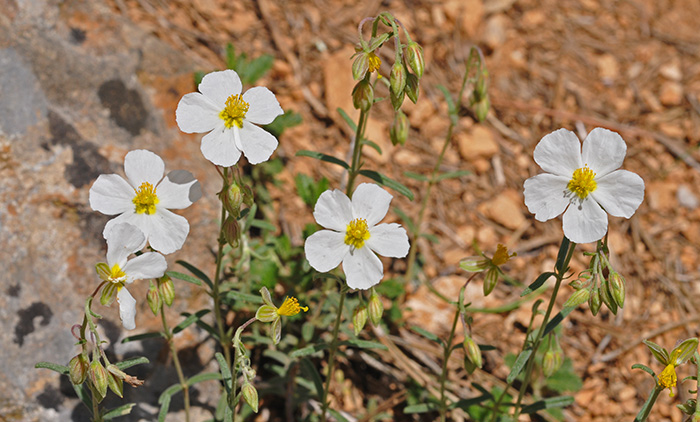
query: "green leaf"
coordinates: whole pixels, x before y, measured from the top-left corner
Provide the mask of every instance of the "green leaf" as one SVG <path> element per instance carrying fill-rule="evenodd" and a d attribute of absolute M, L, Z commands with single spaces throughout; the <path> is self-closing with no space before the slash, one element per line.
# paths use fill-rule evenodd
<path fill-rule="evenodd" d="M 341 116 L 352 130 L 354 132 L 356 132 L 357 128 L 356 123 L 350 117 L 342 108 L 338 107 L 336 110 Z"/>
<path fill-rule="evenodd" d="M 219 352 L 215 353 L 215 357 L 219 365 L 220 370 L 223 382 L 228 394 L 230 394 L 232 389 L 232 375 L 229 367 L 223 355 Z"/>
<path fill-rule="evenodd" d="M 309 359 L 303 358 L 300 362 L 302 372 L 309 378 L 312 380 L 316 390 L 316 394 L 317 398 L 321 399 L 324 389 L 324 385 L 321 377 L 316 368 Z"/>
<path fill-rule="evenodd" d="M 252 227 L 256 227 L 265 230 L 272 231 L 276 231 L 277 227 L 274 225 L 266 221 L 257 219 L 253 219 L 250 224 Z"/>
<path fill-rule="evenodd" d="M 537 401 L 531 404 L 526 406 L 522 409 L 522 413 L 527 414 L 531 414 L 536 412 L 542 410 L 553 408 L 562 408 L 570 405 L 574 403 L 574 397 L 570 396 L 556 396 Z"/>
<path fill-rule="evenodd" d="M 274 57 L 270 55 L 265 54 L 247 63 L 247 65 L 241 75 L 241 80 L 244 85 L 252 85 L 266 74 L 272 66 L 274 61 Z"/>
<path fill-rule="evenodd" d="M 641 364 L 635 364 L 630 368 L 635 369 L 640 369 L 646 372 L 655 378 L 656 376 L 655 372 L 652 369 L 645 365 Z"/>
<path fill-rule="evenodd" d="M 339 343 L 341 345 L 351 346 L 363 349 L 375 349 L 388 350 L 388 348 L 382 344 L 377 342 L 362 340 L 354 339 L 346 340 Z"/>
<path fill-rule="evenodd" d="M 493 399 L 493 397 L 490 393 L 488 394 L 483 394 L 477 397 L 472 398 L 468 399 L 462 399 L 458 401 L 452 403 L 447 407 L 450 409 L 460 408 L 466 411 L 470 406 L 477 405 L 487 400 Z"/>
<path fill-rule="evenodd" d="M 89 390 L 88 383 L 86 382 L 81 385 L 77 385 L 71 384 L 76 394 L 81 401 L 86 405 L 88 409 L 92 409 L 92 396 Z"/>
<path fill-rule="evenodd" d="M 163 334 L 158 332 L 147 332 L 149 333 L 145 333 L 127 337 L 122 340 L 122 343 L 126 343 L 134 341 L 138 341 L 146 339 L 151 338 L 163 337 Z"/>
<path fill-rule="evenodd" d="M 121 362 L 117 362 L 115 365 L 116 366 L 121 370 L 125 370 L 132 367 L 136 365 L 144 364 L 148 364 L 150 361 L 145 357 L 135 357 Z"/>
<path fill-rule="evenodd" d="M 375 286 L 376 291 L 381 295 L 386 297 L 389 299 L 395 299 L 404 294 L 405 290 L 403 283 L 395 279 L 388 279 L 379 284 Z"/>
<path fill-rule="evenodd" d="M 285 130 L 292 127 L 296 126 L 302 123 L 303 119 L 299 114 L 290 110 L 286 110 L 283 114 L 278 116 L 274 119 L 272 123 L 263 126 L 265 130 L 269 132 L 276 137 L 280 137 Z"/>
<path fill-rule="evenodd" d="M 199 311 L 194 314 L 183 313 L 181 315 L 187 318 L 181 322 L 173 328 L 173 335 L 183 330 L 190 325 L 211 311 L 207 309 L 204 309 Z"/>
<path fill-rule="evenodd" d="M 367 145 L 374 149 L 381 155 L 382 153 L 381 147 L 374 142 L 368 139 L 363 139 L 362 143 L 363 145 Z"/>
<path fill-rule="evenodd" d="M 410 189 L 402 184 L 382 174 L 372 170 L 360 170 L 358 173 L 373 180 L 379 184 L 392 189 L 405 196 L 411 201 L 414 199 L 414 195 Z"/>
<path fill-rule="evenodd" d="M 302 173 L 295 174 L 295 183 L 297 192 L 306 205 L 310 207 L 314 207 L 320 195 L 329 188 L 329 181 L 324 176 L 317 184 L 312 177 Z"/>
<path fill-rule="evenodd" d="M 219 373 L 213 373 L 209 373 L 199 374 L 192 377 L 187 380 L 186 383 L 189 386 L 202 382 L 212 380 L 221 380 L 223 376 Z"/>
<path fill-rule="evenodd" d="M 430 332 L 429 332 L 418 326 L 413 325 L 409 328 L 417 333 L 431 341 L 441 344 L 443 344 L 443 341 L 436 335 Z"/>
<path fill-rule="evenodd" d="M 298 358 L 308 356 L 313 354 L 319 351 L 329 348 L 329 344 L 325 343 L 321 343 L 313 345 L 307 346 L 303 348 L 295 350 L 295 351 L 289 354 L 291 358 Z"/>
<path fill-rule="evenodd" d="M 106 413 L 103 417 L 104 420 L 110 420 L 117 417 L 128 415 L 130 414 L 133 407 L 136 406 L 136 403 L 128 403 L 111 410 Z"/>
<path fill-rule="evenodd" d="M 165 422 L 165 419 L 168 412 L 169 406 L 171 401 L 171 397 L 170 395 L 166 395 L 166 396 L 161 395 L 161 399 L 159 399 L 159 403 L 161 404 L 160 410 L 158 416 L 158 422 Z M 162 398 L 162 403 L 161 401 Z"/>
<path fill-rule="evenodd" d="M 262 297 L 259 295 L 244 293 L 234 290 L 232 290 L 226 293 L 226 299 L 232 299 L 239 300 L 253 304 L 262 304 L 263 302 Z"/>
<path fill-rule="evenodd" d="M 333 409 L 328 409 L 328 411 L 337 421 L 342 422 L 350 422 L 344 416 L 337 411 Z"/>
<path fill-rule="evenodd" d="M 578 307 L 565 307 L 559 312 L 550 320 L 545 328 L 543 335 L 547 335 L 549 333 L 561 323 L 564 319 L 567 316 L 574 310 Z"/>
<path fill-rule="evenodd" d="M 43 361 L 36 364 L 35 363 L 35 368 L 40 369 L 49 369 L 59 373 L 59 374 L 68 375 L 70 371 L 68 367 L 50 362 L 45 362 Z"/>
<path fill-rule="evenodd" d="M 402 174 L 407 177 L 416 180 L 423 182 L 427 182 L 429 181 L 428 177 L 422 174 L 408 171 L 406 171 Z"/>
<path fill-rule="evenodd" d="M 538 276 L 536 280 L 527 287 L 519 296 L 522 297 L 527 295 L 533 292 L 541 287 L 550 277 L 556 274 L 552 272 L 546 272 Z"/>
<path fill-rule="evenodd" d="M 413 220 L 404 212 L 399 208 L 394 206 L 393 210 L 405 224 L 408 229 L 409 233 L 415 233 L 415 224 Z M 379 286 L 382 284 L 378 285 Z"/>
<path fill-rule="evenodd" d="M 571 243 L 568 238 L 564 236 L 558 253 L 555 268 L 559 274 L 563 274 L 566 270 L 566 268 L 563 268 L 566 258 L 568 254 Z M 575 244 L 574 245 L 575 248 Z"/>
<path fill-rule="evenodd" d="M 470 175 L 472 174 L 472 172 L 468 170 L 458 170 L 456 171 L 448 172 L 441 174 L 436 177 L 437 182 L 445 180 L 454 178 L 458 178 Z"/>
<path fill-rule="evenodd" d="M 455 125 L 457 124 L 458 116 L 458 112 L 451 94 L 447 88 L 442 85 L 438 85 L 438 87 L 442 92 L 445 98 L 446 102 L 448 106 L 448 113 L 452 124 Z"/>
<path fill-rule="evenodd" d="M 559 393 L 568 392 L 575 392 L 580 390 L 584 384 L 581 379 L 577 374 L 573 367 L 572 359 L 567 358 L 559 369 L 546 380 L 547 388 Z"/>
<path fill-rule="evenodd" d="M 158 403 L 162 405 L 167 401 L 169 406 L 169 403 L 172 395 L 182 390 L 182 385 L 178 383 L 172 385 L 162 392 L 160 396 L 159 395 Z M 162 412 L 162 407 L 161 410 Z"/>
<path fill-rule="evenodd" d="M 407 414 L 426 413 L 433 410 L 437 410 L 437 404 L 430 402 L 428 403 L 422 403 L 408 406 L 403 409 L 403 413 Z"/>
<path fill-rule="evenodd" d="M 203 281 L 213 290 L 213 284 L 209 277 L 196 267 L 188 262 L 181 260 L 176 261 L 176 262 L 187 269 L 191 272 L 198 278 Z"/>
<path fill-rule="evenodd" d="M 319 160 L 324 161 L 341 166 L 347 170 L 351 169 L 350 168 L 349 164 L 342 160 L 332 156 L 318 152 L 305 150 L 300 150 L 294 155 L 299 156 L 303 156 L 308 157 L 315 158 Z"/>
<path fill-rule="evenodd" d="M 180 280 L 188 282 L 196 285 L 201 286 L 201 281 L 197 278 L 190 275 L 174 271 L 167 271 L 165 274 L 171 278 Z"/>
<path fill-rule="evenodd" d="M 510 373 L 509 374 L 506 381 L 509 385 L 512 384 L 515 379 L 523 369 L 529 358 L 532 353 L 532 349 L 526 349 L 519 354 L 514 363 Z"/>

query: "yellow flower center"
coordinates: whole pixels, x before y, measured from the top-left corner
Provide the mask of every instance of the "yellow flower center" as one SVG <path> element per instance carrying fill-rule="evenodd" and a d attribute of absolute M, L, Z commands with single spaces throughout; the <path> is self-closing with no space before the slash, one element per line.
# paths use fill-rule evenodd
<path fill-rule="evenodd" d="M 156 204 L 160 202 L 155 193 L 155 188 L 148 182 L 143 182 L 139 188 L 135 190 L 137 195 L 131 200 L 135 206 L 135 213 L 142 214 L 153 215 L 156 211 Z"/>
<path fill-rule="evenodd" d="M 243 128 L 243 121 L 249 108 L 249 104 L 242 100 L 242 95 L 238 94 L 239 95 L 232 95 L 227 98 L 225 108 L 219 113 L 219 117 L 224 121 L 226 128 L 230 129 L 235 125 L 239 128 Z"/>
<path fill-rule="evenodd" d="M 346 231 L 346 235 L 344 240 L 345 244 L 349 245 L 356 249 L 359 249 L 363 247 L 366 240 L 370 239 L 370 235 L 367 223 L 365 219 L 359 218 L 351 221 L 347 226 Z"/>
<path fill-rule="evenodd" d="M 597 186 L 595 179 L 596 173 L 589 169 L 587 165 L 582 168 L 575 170 L 572 177 L 567 186 L 567 189 L 576 195 L 582 200 L 586 198 L 590 193 L 596 190 Z"/>
<path fill-rule="evenodd" d="M 677 376 L 675 370 L 674 364 L 668 364 L 658 377 L 660 383 L 663 387 L 671 389 L 670 396 L 673 397 L 674 395 L 671 387 L 675 387 L 677 382 Z"/>
<path fill-rule="evenodd" d="M 500 266 L 508 262 L 510 258 L 517 255 L 516 253 L 509 255 L 507 247 L 501 244 L 498 244 L 497 249 L 493 257 L 492 262 L 494 266 Z"/>
<path fill-rule="evenodd" d="M 109 278 L 108 282 L 109 281 L 116 284 L 117 283 L 122 284 L 126 279 L 126 275 L 123 271 L 119 266 L 118 264 L 114 264 L 114 265 L 110 270 Z"/>
<path fill-rule="evenodd" d="M 303 307 L 298 304 L 298 300 L 294 297 L 287 297 L 281 306 L 277 311 L 278 315 L 291 316 L 296 315 L 302 310 L 307 313 L 309 307 Z"/>
<path fill-rule="evenodd" d="M 381 64 L 381 59 L 373 52 L 368 55 L 368 70 L 370 73 L 375 71 L 379 69 Z"/>

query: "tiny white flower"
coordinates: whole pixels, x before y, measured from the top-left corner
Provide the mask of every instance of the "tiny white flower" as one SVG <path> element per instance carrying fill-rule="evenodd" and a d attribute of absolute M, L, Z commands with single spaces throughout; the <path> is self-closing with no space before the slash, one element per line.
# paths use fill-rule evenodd
<path fill-rule="evenodd" d="M 563 214 L 563 230 L 566 237 L 574 243 L 589 243 L 601 239 L 607 231 L 608 219 L 606 212 L 614 216 L 629 218 L 633 215 L 643 200 L 644 194 L 644 181 L 637 174 L 624 170 L 616 170 L 622 165 L 627 149 L 626 144 L 619 134 L 602 128 L 595 128 L 588 135 L 582 145 L 574 133 L 565 129 L 560 129 L 543 137 L 536 147 L 534 153 L 534 160 L 546 172 L 527 179 L 524 184 L 525 204 L 538 221 L 543 222 Z"/>
<path fill-rule="evenodd" d="M 166 259 L 160 254 L 155 252 L 148 252 L 127 261 L 129 255 L 141 249 L 146 237 L 139 228 L 129 223 L 120 223 L 115 225 L 106 238 L 107 244 L 107 263 L 98 263 L 96 269 L 99 276 L 105 283 L 100 300 L 103 305 L 110 305 L 116 297 L 119 303 L 120 317 L 125 328 L 130 330 L 135 328 L 135 300 L 124 286 L 136 280 L 162 277 L 167 267 Z"/>
<path fill-rule="evenodd" d="M 226 70 L 206 74 L 198 87 L 199 92 L 189 93 L 183 96 L 176 110 L 176 120 L 179 127 L 184 133 L 207 133 L 201 140 L 201 150 L 206 159 L 219 166 L 230 167 L 237 163 L 242 152 L 251 164 L 257 164 L 268 160 L 278 145 L 277 138 L 256 125 L 270 124 L 283 111 L 273 93 L 265 87 L 254 87 L 241 94 L 242 84 L 236 72 L 232 70 Z"/>
<path fill-rule="evenodd" d="M 89 191 L 89 201 L 92 209 L 108 215 L 120 215 L 106 223 L 103 233 L 105 239 L 116 224 L 126 222 L 137 226 L 145 235 L 142 247 L 148 242 L 153 249 L 165 254 L 171 253 L 181 248 L 189 231 L 189 224 L 185 218 L 173 213 L 168 209 L 184 209 L 201 197 L 201 188 L 199 183 L 190 172 L 182 170 L 171 171 L 164 177 L 164 162 L 158 155 L 146 150 L 133 150 L 126 155 L 124 165 L 127 180 L 116 174 L 100 175 Z"/>
<path fill-rule="evenodd" d="M 357 187 L 351 200 L 340 190 L 327 190 L 321 194 L 315 206 L 314 217 L 319 224 L 329 230 L 320 230 L 309 237 L 305 244 L 305 255 L 311 266 L 321 272 L 327 272 L 338 266 L 342 262 L 348 286 L 354 289 L 367 289 L 379 283 L 383 276 L 383 265 L 375 253 L 389 257 L 401 258 L 407 256 L 409 249 L 409 241 L 405 230 L 398 223 L 378 224 L 386 214 L 393 196 L 376 185 L 365 183 Z"/>

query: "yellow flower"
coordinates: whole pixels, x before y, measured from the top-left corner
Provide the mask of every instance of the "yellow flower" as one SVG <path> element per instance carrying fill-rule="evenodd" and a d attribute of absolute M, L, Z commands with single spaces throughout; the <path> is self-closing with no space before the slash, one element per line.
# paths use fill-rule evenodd
<path fill-rule="evenodd" d="M 294 297 L 287 297 L 279 309 L 277 309 L 277 315 L 292 316 L 298 314 L 302 310 L 307 313 L 309 307 L 303 307 L 298 304 L 298 300 Z"/>
<path fill-rule="evenodd" d="M 294 297 L 287 297 L 283 303 L 279 308 L 274 305 L 267 287 L 263 287 L 260 291 L 264 304 L 260 306 L 256 313 L 256 319 L 265 323 L 272 323 L 272 327 L 270 333 L 271 338 L 275 344 L 279 343 L 281 336 L 281 320 L 280 316 L 292 316 L 297 314 L 301 311 L 308 312 L 308 307 L 303 307 L 299 305 L 298 300 Z"/>
<path fill-rule="evenodd" d="M 672 397 L 674 396 L 672 388 L 676 386 L 677 382 L 677 375 L 675 371 L 675 366 L 670 362 L 665 368 L 658 377 L 660 385 L 661 385 L 665 388 L 669 388 L 670 392 L 670 396 Z"/>

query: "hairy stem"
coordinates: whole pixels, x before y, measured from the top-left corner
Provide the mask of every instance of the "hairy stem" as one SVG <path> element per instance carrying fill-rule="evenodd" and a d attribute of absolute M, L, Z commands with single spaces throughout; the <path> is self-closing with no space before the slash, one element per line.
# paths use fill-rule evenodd
<path fill-rule="evenodd" d="M 326 417 L 329 404 L 327 399 L 330 389 L 331 382 L 335 365 L 335 357 L 338 346 L 338 334 L 343 312 L 343 308 L 347 290 L 347 286 L 343 286 L 341 289 L 336 319 L 332 335 L 332 340 L 329 349 L 328 372 L 324 388 L 322 399 L 322 408 L 321 421 L 326 422 Z"/>
<path fill-rule="evenodd" d="M 456 311 L 449 337 L 444 346 L 444 351 L 442 369 L 441 375 L 439 380 L 440 384 L 440 421 L 445 422 L 446 420 L 447 407 L 445 391 L 446 391 L 446 385 L 448 370 L 448 363 L 452 350 L 452 343 L 454 339 L 457 323 L 461 314 L 459 306 Z"/>
<path fill-rule="evenodd" d="M 165 304 L 161 308 L 161 317 L 164 333 L 169 346 L 175 368 L 181 385 L 183 390 L 183 397 L 185 413 L 185 418 L 186 422 L 190 422 L 190 406 L 189 387 L 185 378 L 174 342 L 173 333 L 169 327 L 165 315 Z"/>
<path fill-rule="evenodd" d="M 362 143 L 369 113 L 369 109 L 367 112 L 361 110 L 355 135 L 353 152 L 351 166 L 348 175 L 348 183 L 346 189 L 346 195 L 350 198 L 355 179 L 359 172 L 360 160 L 361 157 Z"/>
<path fill-rule="evenodd" d="M 634 420 L 634 422 L 642 422 L 646 421 L 661 391 L 663 391 L 664 387 L 657 384 L 651 392 L 649 396 L 637 415 Z"/>

